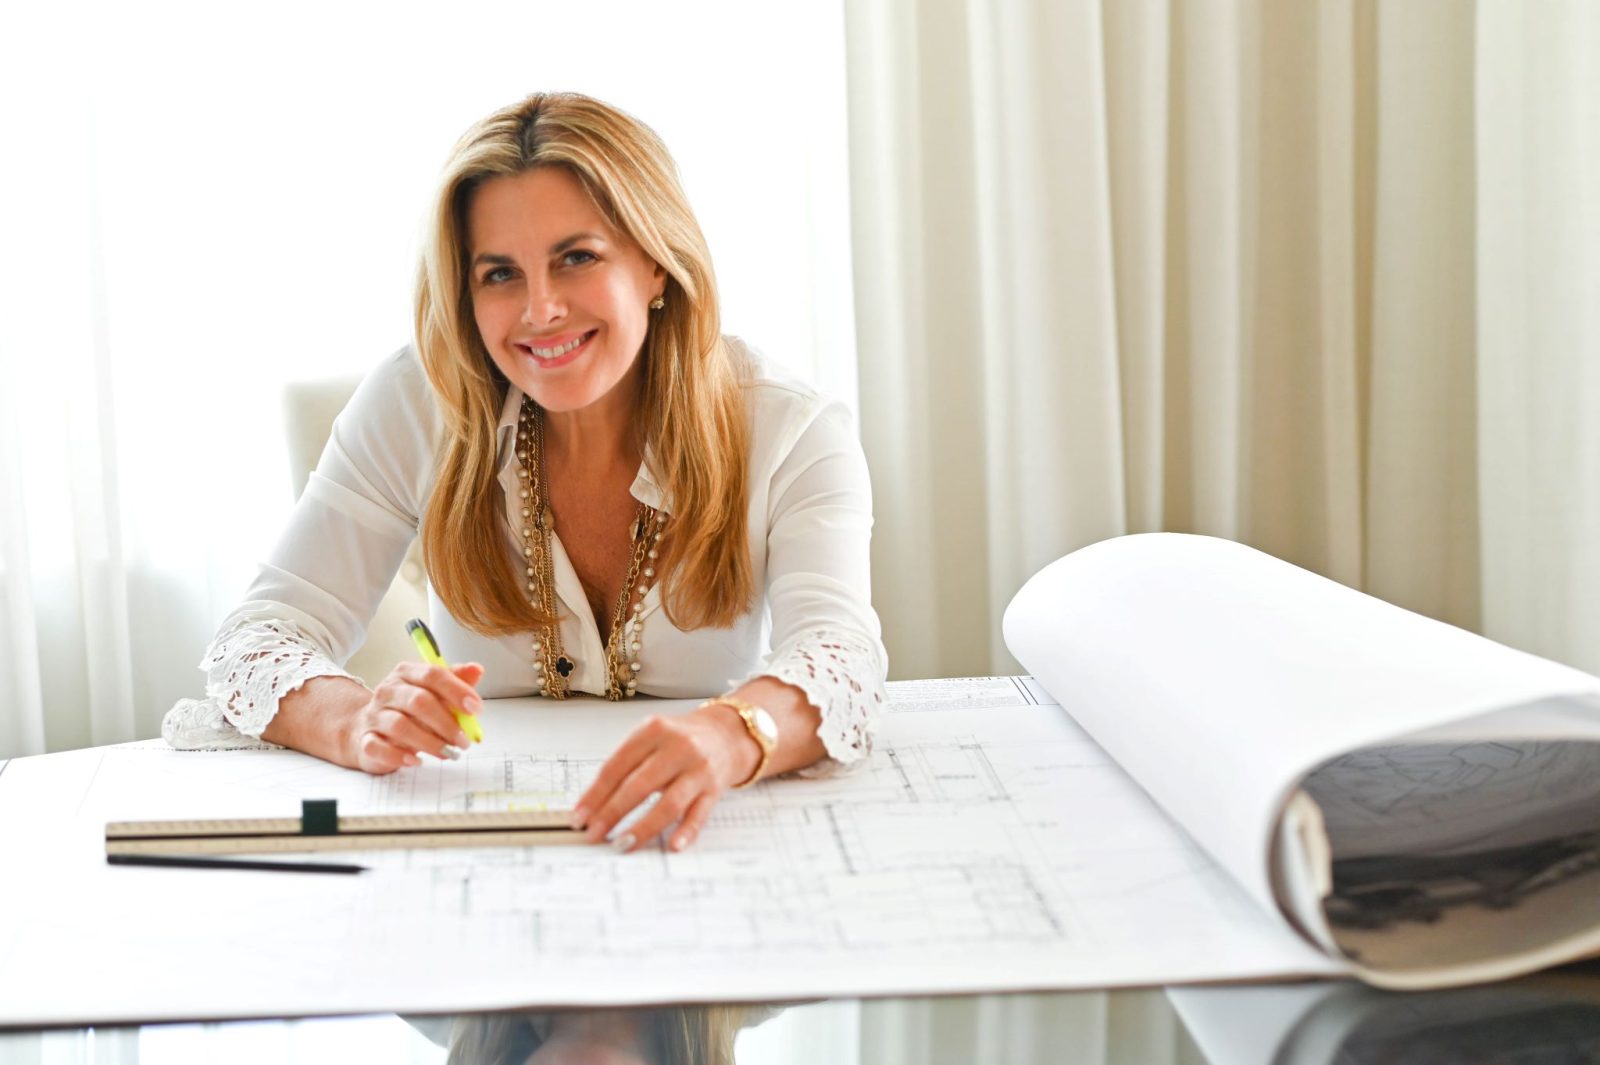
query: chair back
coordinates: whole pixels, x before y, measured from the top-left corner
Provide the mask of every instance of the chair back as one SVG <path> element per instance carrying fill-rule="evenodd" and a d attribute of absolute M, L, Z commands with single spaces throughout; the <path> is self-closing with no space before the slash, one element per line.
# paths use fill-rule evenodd
<path fill-rule="evenodd" d="M 369 686 L 375 686 L 400 660 L 419 660 L 406 631 L 405 622 L 413 617 L 426 617 L 427 605 L 426 583 L 419 542 L 414 540 L 369 626 L 366 640 L 343 666 Z M 284 410 L 291 478 L 296 499 L 301 494 L 329 439 L 334 419 L 348 402 L 362 378 L 353 376 L 290 383 L 284 391 Z"/>

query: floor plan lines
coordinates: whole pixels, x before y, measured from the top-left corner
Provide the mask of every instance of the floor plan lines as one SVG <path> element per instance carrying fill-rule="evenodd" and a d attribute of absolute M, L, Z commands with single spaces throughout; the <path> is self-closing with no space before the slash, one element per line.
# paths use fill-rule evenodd
<path fill-rule="evenodd" d="M 1031 679 L 1022 677 L 985 677 L 898 681 L 887 684 L 888 713 L 929 712 L 968 709 L 989 709 L 1033 704 L 1039 702 L 1025 682 Z"/>
<path fill-rule="evenodd" d="M 96 994 L 178 986 L 205 992 L 217 978 L 206 969 L 220 942 L 269 980 L 327 1008 L 361 1011 L 395 990 L 426 985 L 432 1009 L 447 999 L 465 1010 L 498 991 L 519 1001 L 567 1001 L 603 983 L 608 1001 L 712 1001 L 970 987 L 1069 986 L 1216 972 L 1284 971 L 1286 950 L 1297 972 L 1321 958 L 1262 913 L 1065 714 L 1017 678 L 992 678 L 966 685 L 938 682 L 923 688 L 924 710 L 885 714 L 863 764 L 823 778 L 782 777 L 723 795 L 693 847 L 674 853 L 656 843 L 626 855 L 600 845 L 362 851 L 360 877 L 308 877 L 104 868 L 104 826 L 108 820 L 296 816 L 303 799 L 336 798 L 341 814 L 416 814 L 570 808 L 632 723 L 610 704 L 512 707 L 484 723 L 491 740 L 455 762 L 432 760 L 377 778 L 284 750 L 222 752 L 201 757 L 156 749 L 101 749 L 72 762 L 74 784 L 46 793 L 25 759 L 8 765 L 0 791 L 26 776 L 34 803 L 59 805 L 73 830 L 52 830 L 72 871 L 8 950 L 37 965 L 50 941 L 86 925 L 128 941 L 139 928 L 138 970 L 89 973 Z M 182 892 L 206 892 L 192 908 L 204 921 L 150 922 Z M 15 839 L 36 841 L 30 818 L 14 826 Z M 26 981 L 12 980 L 6 994 L 31 994 Z"/>
<path fill-rule="evenodd" d="M 917 748 L 914 753 L 930 801 L 987 801 L 1004 802 L 1010 799 L 983 746 L 970 739 L 947 746 L 930 745 Z"/>

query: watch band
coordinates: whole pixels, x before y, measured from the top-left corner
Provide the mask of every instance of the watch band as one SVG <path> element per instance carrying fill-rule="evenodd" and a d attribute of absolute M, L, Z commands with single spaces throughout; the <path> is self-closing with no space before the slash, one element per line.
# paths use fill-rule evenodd
<path fill-rule="evenodd" d="M 756 768 L 746 780 L 733 786 L 733 790 L 745 788 L 759 780 L 769 764 L 776 745 L 776 738 L 766 734 L 758 725 L 756 718 L 758 713 L 766 713 L 770 720 L 770 712 L 747 701 L 733 696 L 720 696 L 704 700 L 697 709 L 719 705 L 725 706 L 738 713 L 748 733 L 761 749 L 761 758 Z"/>

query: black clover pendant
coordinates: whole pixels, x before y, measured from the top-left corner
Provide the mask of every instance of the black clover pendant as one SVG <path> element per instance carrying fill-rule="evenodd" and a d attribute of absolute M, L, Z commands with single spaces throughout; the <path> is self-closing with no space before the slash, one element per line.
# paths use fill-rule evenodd
<path fill-rule="evenodd" d="M 574 663 L 564 655 L 560 655 L 556 661 L 555 666 L 558 673 L 564 678 L 568 676 L 574 668 Z"/>

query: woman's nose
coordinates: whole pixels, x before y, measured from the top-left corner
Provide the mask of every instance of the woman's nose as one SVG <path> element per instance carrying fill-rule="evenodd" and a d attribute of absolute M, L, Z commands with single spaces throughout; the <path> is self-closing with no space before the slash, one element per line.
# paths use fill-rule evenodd
<path fill-rule="evenodd" d="M 536 326 L 559 320 L 565 313 L 564 301 L 556 287 L 545 278 L 531 278 L 527 288 L 527 297 L 522 316 L 525 323 Z"/>

